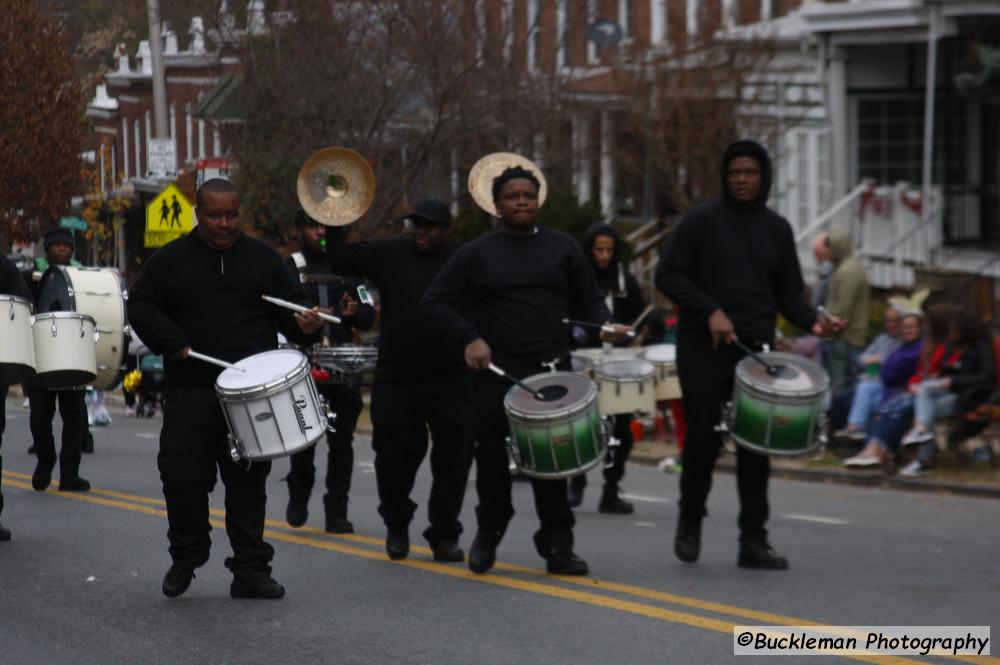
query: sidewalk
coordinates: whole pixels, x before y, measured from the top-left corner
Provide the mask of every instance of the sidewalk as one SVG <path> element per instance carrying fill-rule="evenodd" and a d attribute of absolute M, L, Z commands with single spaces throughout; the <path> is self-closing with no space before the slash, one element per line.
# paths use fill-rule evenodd
<path fill-rule="evenodd" d="M 993 470 L 988 463 L 972 462 L 967 469 L 959 469 L 951 458 L 944 459 L 941 468 L 921 477 L 886 476 L 879 470 L 848 470 L 839 463 L 847 454 L 847 449 L 837 448 L 828 451 L 819 459 L 812 455 L 797 457 L 771 457 L 772 477 L 818 482 L 826 482 L 892 489 L 943 493 L 1000 499 L 1000 472 Z M 631 463 L 658 466 L 662 460 L 671 457 L 679 461 L 677 446 L 670 440 L 647 438 L 635 442 L 630 458 Z M 734 473 L 736 465 L 735 453 L 725 450 L 720 455 L 716 468 L 725 473 Z M 371 435 L 371 429 L 367 408 L 369 393 L 364 391 L 366 408 L 359 419 L 356 432 L 361 435 Z M 105 404 L 124 409 L 124 397 L 120 390 L 105 392 Z M 11 386 L 9 399 L 23 400 L 21 386 Z"/>

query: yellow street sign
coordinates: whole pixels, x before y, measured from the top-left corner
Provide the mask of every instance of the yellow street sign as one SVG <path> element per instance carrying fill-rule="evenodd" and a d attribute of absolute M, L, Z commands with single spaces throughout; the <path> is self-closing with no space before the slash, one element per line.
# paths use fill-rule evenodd
<path fill-rule="evenodd" d="M 174 239 L 191 231 L 194 225 L 194 209 L 179 189 L 173 185 L 169 185 L 147 206 L 144 246 L 148 248 L 160 247 Z"/>

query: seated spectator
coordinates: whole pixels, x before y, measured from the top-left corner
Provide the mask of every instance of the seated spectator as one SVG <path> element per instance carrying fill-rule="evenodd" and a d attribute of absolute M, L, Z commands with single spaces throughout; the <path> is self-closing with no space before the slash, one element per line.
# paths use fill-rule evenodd
<path fill-rule="evenodd" d="M 899 324 L 898 314 L 893 313 L 892 318 L 897 322 L 891 327 L 897 330 L 902 328 L 901 343 L 886 356 L 879 356 L 869 352 L 873 343 L 866 351 L 866 365 L 880 367 L 877 376 L 859 382 L 854 392 L 846 427 L 835 433 L 835 437 L 852 440 L 863 441 L 867 438 L 867 432 L 878 407 L 905 391 L 910 378 L 918 369 L 922 345 L 920 315 L 907 314 Z M 886 332 L 878 338 L 886 337 L 895 344 L 897 339 L 888 335 L 891 308 L 886 315 Z M 883 342 L 882 349 L 889 348 L 890 344 Z"/>
<path fill-rule="evenodd" d="M 841 390 L 834 395 L 829 415 L 831 428 L 840 430 L 834 433 L 834 437 L 854 441 L 864 441 L 864 428 L 846 427 L 849 410 L 855 397 L 855 390 L 858 384 L 865 382 L 878 383 L 880 367 L 887 357 L 901 346 L 900 327 L 901 311 L 890 305 L 886 310 L 883 320 L 883 331 L 864 349 L 859 357 L 859 363 L 862 370 L 857 383 Z"/>
<path fill-rule="evenodd" d="M 886 399 L 885 394 L 873 418 L 869 418 L 866 429 L 867 443 L 860 453 L 844 460 L 843 464 L 850 467 L 860 467 L 882 465 L 889 471 L 894 467 L 894 459 L 902 438 L 912 421 L 914 396 L 910 390 L 901 390 Z M 908 385 L 914 385 L 928 378 L 936 377 L 942 365 L 954 310 L 946 306 L 936 306 L 928 309 L 926 320 L 926 335 L 921 346 L 917 371 L 909 378 Z"/>
<path fill-rule="evenodd" d="M 917 457 L 902 470 L 901 475 L 917 475 L 927 471 L 932 465 L 935 452 L 934 427 L 937 421 L 954 414 L 961 394 L 970 390 L 992 387 L 995 383 L 996 367 L 988 328 L 974 311 L 962 310 L 956 315 L 949 346 L 945 354 L 946 358 L 938 378 L 923 381 L 911 388 L 914 395 L 914 426 L 902 440 L 903 445 L 919 445 Z"/>

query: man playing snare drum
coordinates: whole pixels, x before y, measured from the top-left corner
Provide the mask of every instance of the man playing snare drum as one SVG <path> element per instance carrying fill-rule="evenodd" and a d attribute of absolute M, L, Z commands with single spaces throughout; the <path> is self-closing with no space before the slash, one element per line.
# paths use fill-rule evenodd
<path fill-rule="evenodd" d="M 266 496 L 265 483 L 272 463 L 255 461 L 245 471 L 230 457 L 226 423 L 213 386 L 221 369 L 187 357 L 191 349 L 232 362 L 275 348 L 279 330 L 296 344 L 312 344 L 323 322 L 312 309 L 299 315 L 263 302 L 261 294 L 306 303 L 306 295 L 278 254 L 267 245 L 240 232 L 239 196 L 234 186 L 226 180 L 213 179 L 204 183 L 197 192 L 197 226 L 192 232 L 165 245 L 146 262 L 129 296 L 130 323 L 153 353 L 164 355 L 167 387 L 158 461 L 168 516 L 168 538 L 172 564 L 162 582 L 163 594 L 176 598 L 188 589 L 195 570 L 208 560 L 210 551 L 208 496 L 216 481 L 216 467 L 226 489 L 226 529 L 234 554 L 224 562 L 234 575 L 230 593 L 233 598 L 282 598 L 285 589 L 271 577 L 272 547 L 263 540 Z"/>
<path fill-rule="evenodd" d="M 578 244 L 568 234 L 537 226 L 540 181 L 533 172 L 521 167 L 510 167 L 493 180 L 492 197 L 501 220 L 501 230 L 478 239 L 457 250 L 432 283 L 422 301 L 423 310 L 439 331 L 465 345 L 465 364 L 474 370 L 486 370 L 492 362 L 518 379 L 544 372 L 551 361 L 569 369 L 568 335 L 563 319 L 573 317 L 600 324 L 612 318 L 598 291 L 595 276 Z M 485 573 L 495 564 L 496 550 L 514 513 L 511 498 L 512 483 L 505 441 L 509 429 L 502 401 L 511 383 L 487 371 L 480 371 L 474 377 L 473 404 L 476 420 L 477 510 L 478 530 L 469 554 L 469 568 L 476 573 Z M 589 566 L 572 551 L 574 518 L 568 502 L 566 480 L 531 480 L 540 526 L 534 537 L 536 549 L 545 560 L 550 574 L 585 575 Z M 625 326 L 616 326 L 615 339 L 624 339 Z"/>
<path fill-rule="evenodd" d="M 674 546 L 676 557 L 691 564 L 699 557 L 701 529 L 714 466 L 723 441 L 714 428 L 719 424 L 721 410 L 732 394 L 735 367 L 744 355 L 732 342 L 737 339 L 751 348 L 773 343 L 777 312 L 799 327 L 821 334 L 831 323 L 820 318 L 804 299 L 804 287 L 792 230 L 787 221 L 765 206 L 771 184 L 771 162 L 765 149 L 753 141 L 738 141 L 727 147 L 722 160 L 722 195 L 719 201 L 695 207 L 680 220 L 663 252 L 656 273 L 656 286 L 680 307 L 677 365 L 688 429 L 682 459 L 680 513 Z M 739 446 L 737 453 L 737 484 L 741 508 L 739 516 L 740 540 L 738 566 L 765 569 L 787 569 L 788 561 L 772 549 L 767 539 L 769 458 Z"/>

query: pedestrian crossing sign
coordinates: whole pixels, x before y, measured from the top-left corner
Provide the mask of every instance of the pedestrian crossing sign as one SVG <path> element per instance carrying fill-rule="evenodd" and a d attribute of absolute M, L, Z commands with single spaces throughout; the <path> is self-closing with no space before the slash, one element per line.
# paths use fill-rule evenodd
<path fill-rule="evenodd" d="M 191 231 L 194 224 L 194 211 L 193 207 L 183 194 L 176 186 L 171 184 L 166 187 L 147 207 L 144 246 L 148 248 L 160 247 L 174 239 Z"/>

